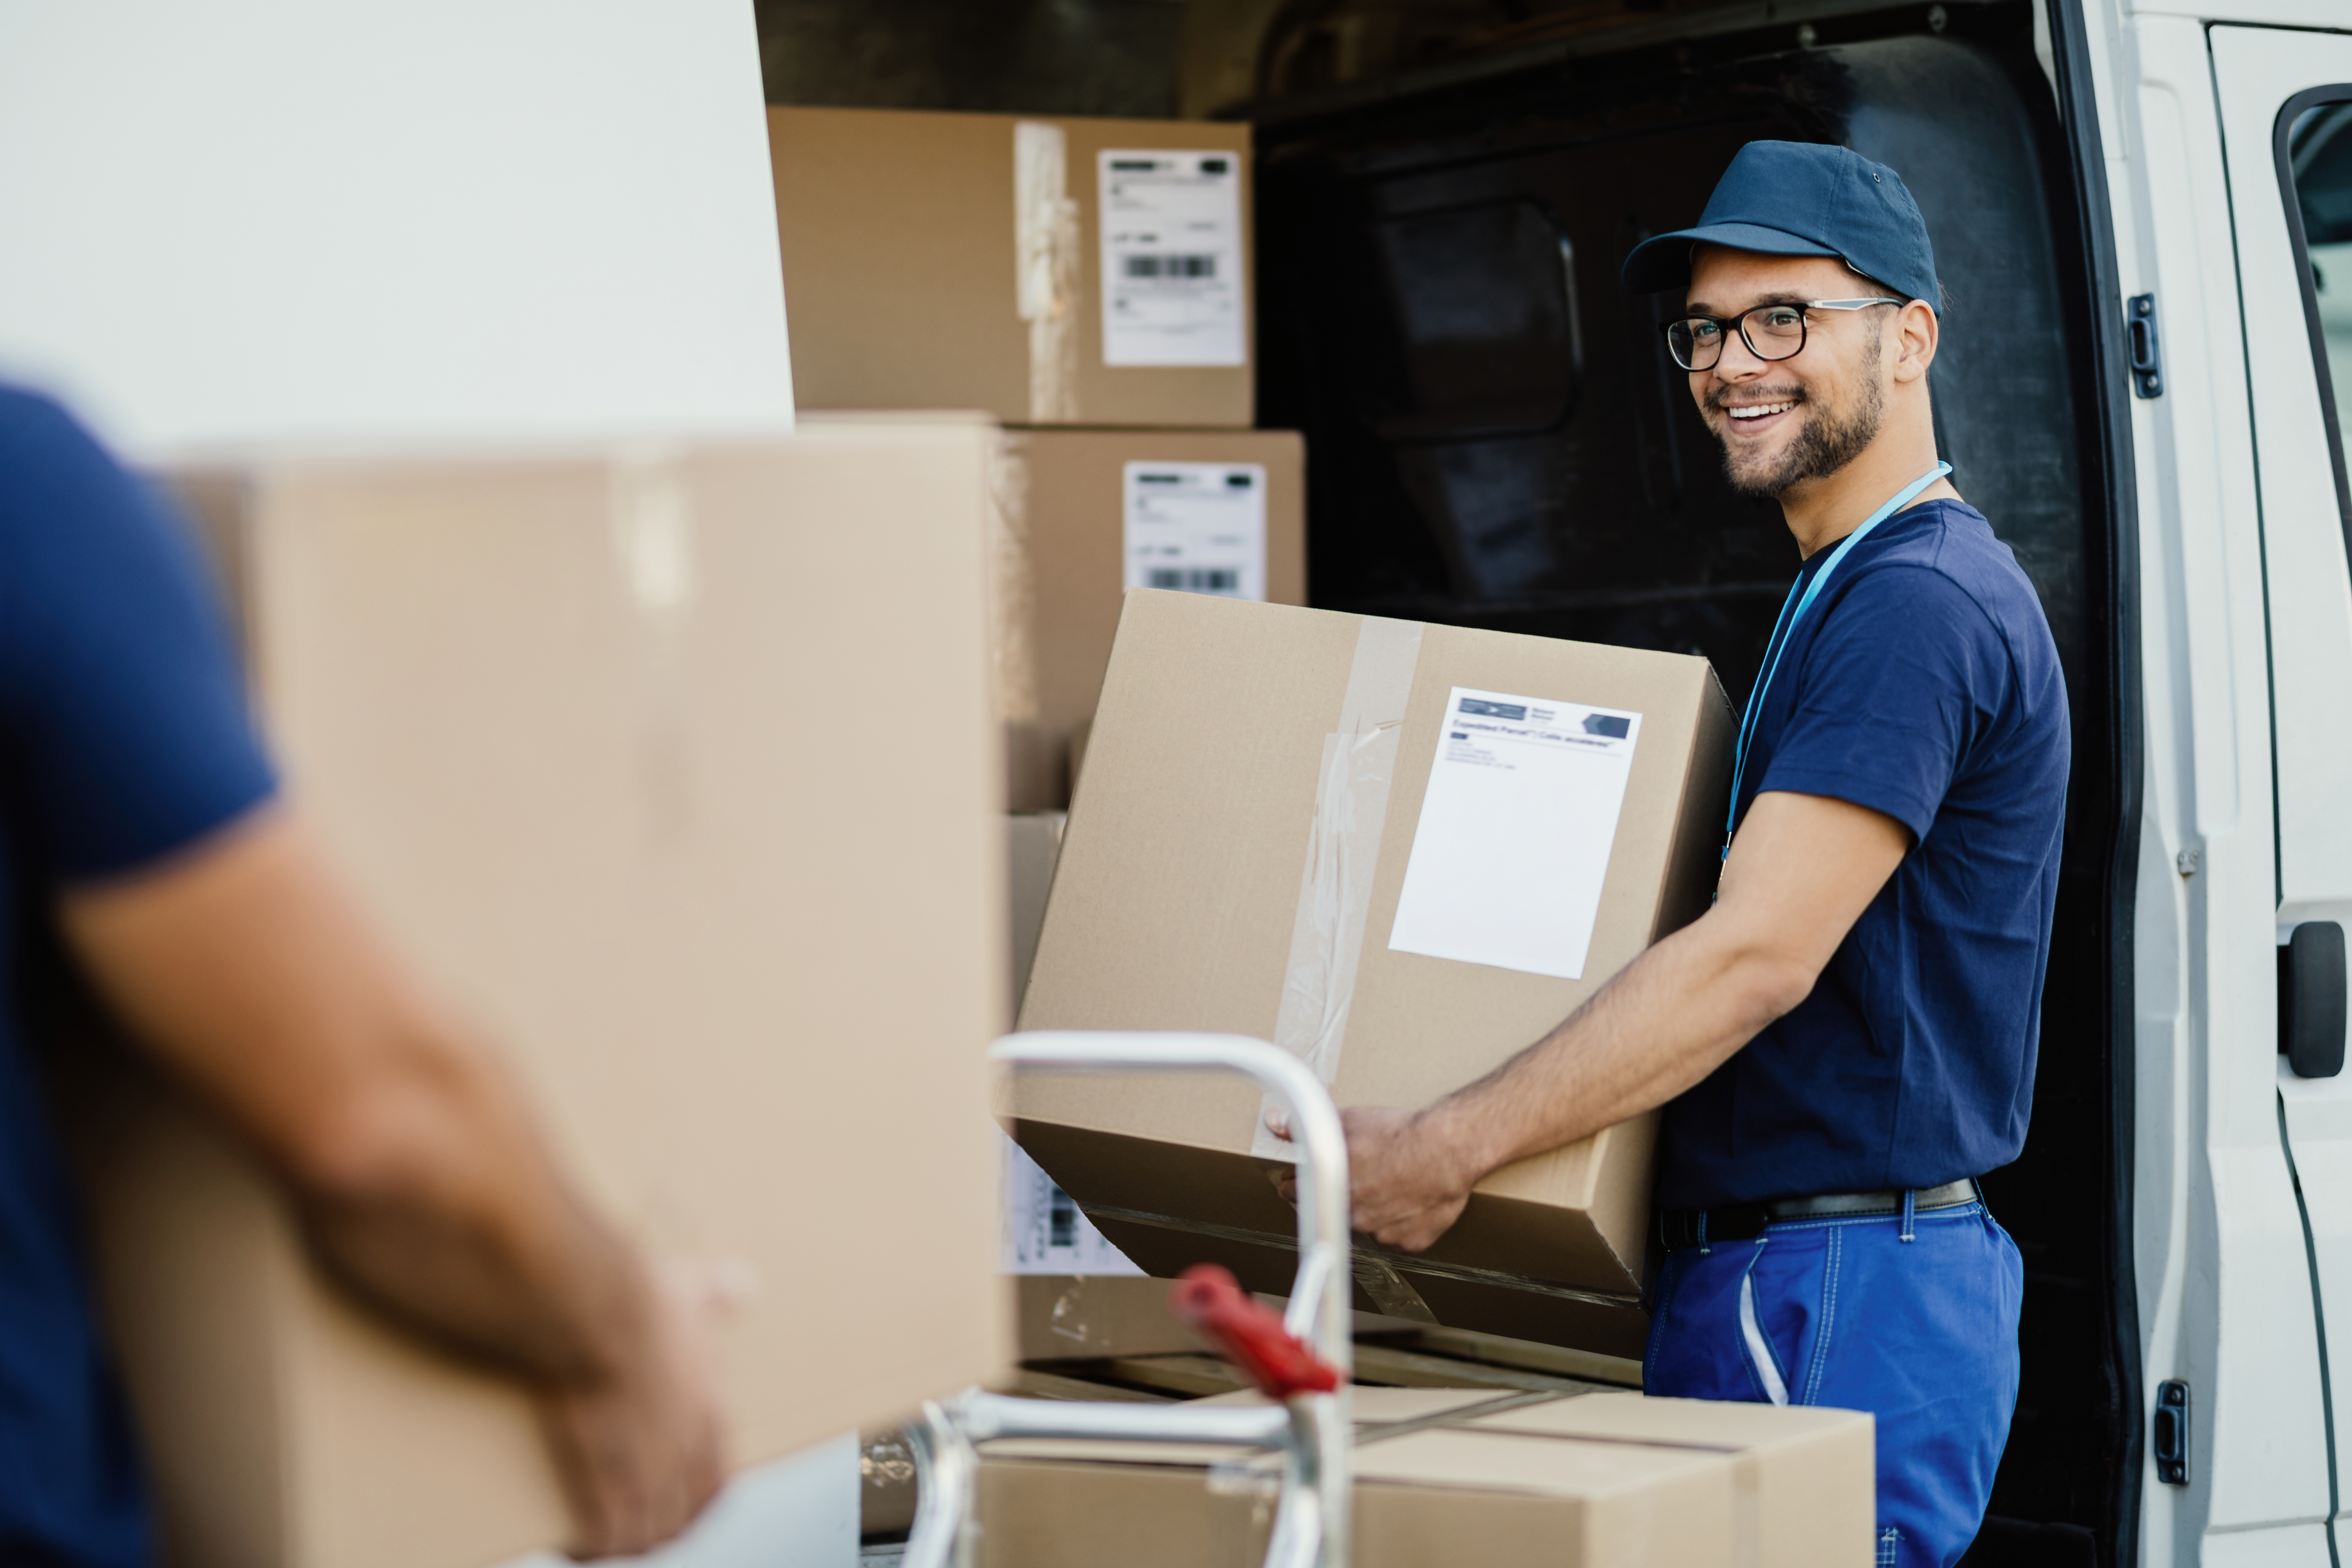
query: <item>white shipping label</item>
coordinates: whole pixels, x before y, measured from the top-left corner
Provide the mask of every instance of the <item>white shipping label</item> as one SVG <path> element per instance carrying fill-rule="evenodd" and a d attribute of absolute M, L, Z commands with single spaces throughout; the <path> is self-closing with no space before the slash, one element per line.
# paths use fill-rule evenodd
<path fill-rule="evenodd" d="M 1582 976 L 1640 727 L 1640 714 L 1454 687 L 1417 825 L 1389 947 L 1393 950 L 1570 979 Z"/>
<path fill-rule="evenodd" d="M 1013 1275 L 1055 1275 L 1133 1276 L 1142 1272 L 1097 1230 L 1073 1201 L 1009 1136 L 1003 1144 L 1005 1205 L 1002 1270 Z"/>
<path fill-rule="evenodd" d="M 1110 366 L 1240 366 L 1245 363 L 1239 159 L 1228 153 L 1105 150 L 1098 156 L 1104 363 Z"/>
<path fill-rule="evenodd" d="M 1128 462 L 1123 470 L 1125 586 L 1193 592 L 1263 602 L 1266 597 L 1266 468 L 1259 464 Z"/>

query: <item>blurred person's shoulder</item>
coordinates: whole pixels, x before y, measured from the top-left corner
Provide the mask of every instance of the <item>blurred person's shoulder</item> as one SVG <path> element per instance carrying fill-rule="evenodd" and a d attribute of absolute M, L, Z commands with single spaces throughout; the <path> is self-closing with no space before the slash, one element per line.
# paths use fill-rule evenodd
<path fill-rule="evenodd" d="M 38 390 L 0 379 L 0 440 L 13 449 L 64 442 L 79 448 L 96 445 L 92 437 L 58 400 Z"/>

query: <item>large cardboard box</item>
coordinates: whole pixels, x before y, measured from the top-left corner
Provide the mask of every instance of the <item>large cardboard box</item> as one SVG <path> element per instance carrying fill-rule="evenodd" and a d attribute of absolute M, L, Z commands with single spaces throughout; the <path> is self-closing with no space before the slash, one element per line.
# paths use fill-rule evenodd
<path fill-rule="evenodd" d="M 1056 810 L 1067 805 L 1074 771 L 1073 733 L 1094 711 L 1128 586 L 1162 587 L 1286 605 L 1304 605 L 1307 592 L 1303 443 L 1294 432 L 1005 430 L 998 489 L 1000 532 L 994 593 L 999 708 L 1005 722 L 1008 805 L 1015 812 Z"/>
<path fill-rule="evenodd" d="M 381 926 L 436 990 L 511 1053 L 562 1157 L 605 1208 L 656 1254 L 737 1259 L 755 1289 L 721 1346 L 734 1460 L 763 1462 L 997 1374 L 1010 1344 L 996 1233 L 1000 1134 L 988 1120 L 983 1051 L 1005 1007 L 1002 819 L 994 803 L 997 742 L 982 669 L 984 483 L 995 431 L 978 418 L 921 426 L 826 427 L 767 444 L 506 461 L 267 463 L 190 479 L 237 606 L 257 705 L 292 789 Z M 161 1500 L 168 1561 L 184 1568 L 484 1568 L 563 1539 L 566 1518 L 524 1394 L 388 1331 L 308 1266 L 287 1207 L 243 1151 L 152 1079 L 104 1084 L 82 1130 L 103 1293 Z"/>
<path fill-rule="evenodd" d="M 1706 910 L 1717 875 L 1732 722 L 1726 700 L 1703 658 L 1139 590 L 1129 594 L 1020 1017 L 1022 1028 L 1200 1029 L 1265 1037 L 1307 1059 L 1340 1103 L 1421 1107 L 1476 1079 L 1544 1035 L 1648 944 Z M 1263 1131 L 1260 1094 L 1222 1077 L 1026 1074 L 1007 1093 L 1016 1138 L 1124 1254 L 1155 1275 L 1213 1258 L 1257 1291 L 1286 1292 L 1294 1268 L 1295 1214 L 1274 1189 L 1289 1151 Z M 1498 1171 L 1480 1184 L 1457 1225 L 1424 1255 L 1406 1256 L 1359 1242 L 1359 1309 L 1635 1357 L 1655 1118 L 1646 1116 Z"/>
<path fill-rule="evenodd" d="M 797 402 L 803 408 L 979 407 L 1009 423 L 1248 427 L 1253 422 L 1249 128 L 1239 124 L 772 107 L 768 124 Z"/>
<path fill-rule="evenodd" d="M 1651 1398 L 1631 1394 L 1494 1395 L 1475 1391 L 1357 1389 L 1355 1568 L 1454 1568 L 1462 1563 L 1541 1563 L 1569 1568 L 1860 1568 L 1874 1561 L 1874 1421 L 1864 1412 Z M 1126 1568 L 1241 1568 L 1262 1561 L 1271 1524 L 1273 1461 L 1237 1451 L 1156 1445 L 1021 1440 L 983 1445 L 978 1494 L 982 1568 L 1071 1568 L 1115 1562 Z M 1252 1403 L 1251 1394 L 1210 1403 Z"/>

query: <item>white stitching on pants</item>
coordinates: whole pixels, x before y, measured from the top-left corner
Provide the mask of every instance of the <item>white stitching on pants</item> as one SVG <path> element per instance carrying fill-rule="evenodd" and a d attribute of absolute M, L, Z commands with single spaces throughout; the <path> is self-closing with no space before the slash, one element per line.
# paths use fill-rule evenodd
<path fill-rule="evenodd" d="M 1811 1365 L 1809 1369 L 1806 1385 L 1801 1403 L 1809 1405 L 1815 1402 L 1828 1356 L 1836 1312 L 1836 1301 L 1842 1256 L 1842 1231 L 1833 1228 L 1827 1236 L 1825 1302 L 1821 1328 L 1815 1338 Z"/>
<path fill-rule="evenodd" d="M 1776 1405 L 1786 1405 L 1789 1402 L 1787 1388 L 1776 1362 L 1760 1329 L 1756 1311 L 1751 1261 L 1750 1269 L 1742 1276 L 1739 1300 L 1740 1327 L 1748 1354 L 1770 1403 Z"/>
<path fill-rule="evenodd" d="M 1885 1527 L 1881 1531 L 1878 1540 L 1878 1554 L 1876 1560 L 1876 1568 L 1899 1568 L 1900 1531 L 1895 1527 Z"/>

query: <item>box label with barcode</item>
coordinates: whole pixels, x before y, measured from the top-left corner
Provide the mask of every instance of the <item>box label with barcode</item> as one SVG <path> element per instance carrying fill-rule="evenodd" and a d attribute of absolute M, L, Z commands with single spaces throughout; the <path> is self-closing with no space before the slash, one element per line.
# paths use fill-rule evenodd
<path fill-rule="evenodd" d="M 1263 601 L 1266 596 L 1266 468 L 1260 464 L 1129 462 L 1123 469 L 1125 584 Z"/>
<path fill-rule="evenodd" d="M 1112 366 L 1239 366 L 1245 363 L 1239 157 L 1230 153 L 1106 149 L 1097 155 L 1104 363 Z"/>

